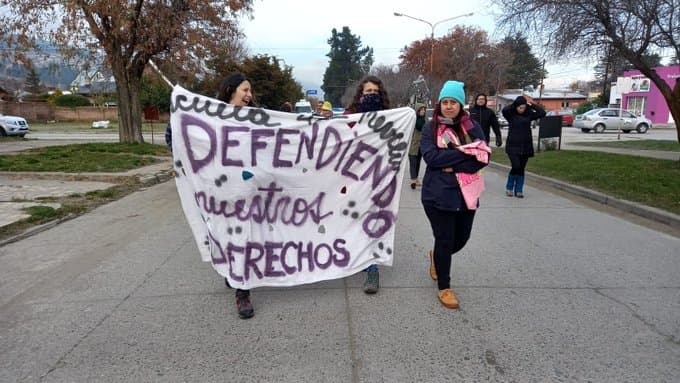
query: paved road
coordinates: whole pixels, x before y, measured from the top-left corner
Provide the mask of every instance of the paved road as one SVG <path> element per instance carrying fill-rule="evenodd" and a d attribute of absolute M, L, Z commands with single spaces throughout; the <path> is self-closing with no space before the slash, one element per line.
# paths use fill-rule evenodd
<path fill-rule="evenodd" d="M 458 312 L 441 308 L 435 297 L 436 286 L 428 277 L 425 252 L 431 245 L 430 231 L 415 191 L 403 190 L 394 265 L 381 271 L 382 290 L 375 296 L 364 295 L 360 288 L 363 275 L 296 288 L 257 289 L 252 292 L 257 316 L 247 321 L 237 319 L 232 294 L 208 265 L 201 263 L 181 212 L 172 181 L 139 192 L 32 237 L 0 248 L 0 381 L 5 382 L 254 382 L 448 382 L 452 381 L 549 382 L 676 382 L 680 373 L 680 240 L 592 209 L 528 185 L 525 200 L 504 197 L 502 176 L 488 171 L 488 185 L 470 242 L 454 263 L 453 283 L 463 306 Z"/>

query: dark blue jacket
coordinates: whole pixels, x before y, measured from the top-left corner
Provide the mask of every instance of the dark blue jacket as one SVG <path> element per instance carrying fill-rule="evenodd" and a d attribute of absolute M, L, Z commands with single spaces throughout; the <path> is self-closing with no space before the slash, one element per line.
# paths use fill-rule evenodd
<path fill-rule="evenodd" d="M 454 172 L 475 173 L 487 165 L 478 161 L 475 156 L 468 155 L 456 149 L 446 149 L 437 147 L 435 140 L 436 134 L 433 130 L 432 119 L 423 128 L 420 149 L 427 166 L 423 181 L 421 198 L 423 205 L 429 206 L 448 211 L 456 211 L 467 210 L 455 173 L 442 172 L 443 168 L 452 168 Z M 473 140 L 485 140 L 484 134 L 479 125 L 473 121 L 474 127 L 467 133 Z"/>

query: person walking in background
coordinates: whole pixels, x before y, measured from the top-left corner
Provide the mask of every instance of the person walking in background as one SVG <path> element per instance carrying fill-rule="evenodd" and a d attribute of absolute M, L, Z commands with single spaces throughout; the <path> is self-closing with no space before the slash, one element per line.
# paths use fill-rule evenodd
<path fill-rule="evenodd" d="M 283 103 L 280 108 L 280 111 L 290 113 L 294 112 L 293 111 L 293 107 L 291 103 L 287 101 Z"/>
<path fill-rule="evenodd" d="M 320 113 L 321 116 L 325 118 L 329 118 L 333 116 L 332 105 L 329 101 L 325 101 L 322 105 Z"/>
<path fill-rule="evenodd" d="M 421 185 L 418 178 L 422 156 L 420 150 L 421 135 L 422 129 L 426 122 L 426 108 L 423 104 L 416 107 L 416 119 L 415 128 L 412 133 L 410 146 L 409 148 L 410 180 L 410 187 L 415 190 L 417 186 Z"/>
<path fill-rule="evenodd" d="M 485 140 L 488 144 L 490 140 L 490 131 L 492 128 L 495 135 L 495 143 L 497 147 L 502 146 L 502 135 L 497 117 L 493 110 L 487 107 L 487 96 L 481 92 L 475 98 L 475 103 L 469 110 L 470 118 L 479 124 L 485 136 Z"/>
<path fill-rule="evenodd" d="M 502 113 L 508 122 L 508 132 L 505 150 L 511 163 L 511 169 L 509 173 L 506 185 L 506 195 L 520 198 L 524 198 L 523 192 L 523 188 L 525 176 L 525 169 L 529 158 L 534 155 L 533 141 L 531 125 L 533 121 L 543 117 L 547 114 L 541 107 L 537 105 L 531 97 L 527 96 L 518 96 L 511 104 L 504 107 Z"/>
<path fill-rule="evenodd" d="M 488 156 L 486 162 L 480 161 L 477 156 L 466 154 L 456 148 L 462 145 L 478 141 L 488 148 L 484 141 L 485 137 L 481 127 L 471 119 L 463 107 L 465 100 L 464 83 L 450 80 L 445 83 L 440 92 L 432 119 L 422 129 L 421 152 L 427 166 L 423 181 L 421 200 L 434 236 L 434 250 L 429 253 L 431 278 L 438 282 L 438 299 L 443 306 L 452 309 L 459 308 L 459 301 L 450 286 L 450 279 L 452 256 L 465 246 L 471 234 L 475 211 L 469 208 L 462 193 L 456 173 L 475 174 L 488 164 Z"/>
<path fill-rule="evenodd" d="M 349 105 L 345 110 L 344 114 L 358 113 L 385 110 L 390 108 L 390 101 L 386 90 L 381 80 L 375 76 L 366 76 L 357 86 L 353 97 Z M 372 264 L 366 270 L 367 274 L 367 278 L 363 286 L 364 292 L 368 294 L 374 294 L 378 292 L 379 288 L 379 270 L 377 264 Z"/>

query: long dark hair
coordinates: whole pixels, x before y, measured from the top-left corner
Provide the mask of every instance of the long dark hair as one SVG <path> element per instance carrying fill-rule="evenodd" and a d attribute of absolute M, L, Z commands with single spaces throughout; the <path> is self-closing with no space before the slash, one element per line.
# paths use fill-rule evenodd
<path fill-rule="evenodd" d="M 359 103 L 362 95 L 363 95 L 363 86 L 368 82 L 378 85 L 379 89 L 379 93 L 381 97 L 382 101 L 382 110 L 390 109 L 390 103 L 389 99 L 388 94 L 382 81 L 378 77 L 371 75 L 369 75 L 362 80 L 357 86 L 354 95 L 350 104 L 347 109 L 352 112 L 357 112 Z"/>
<path fill-rule="evenodd" d="M 242 73 L 237 72 L 230 75 L 223 79 L 219 86 L 218 92 L 217 99 L 226 103 L 229 103 L 239 85 L 245 81 L 249 81 L 252 87 L 252 82 Z M 254 94 L 247 106 L 253 107 L 257 106 L 254 100 Z"/>

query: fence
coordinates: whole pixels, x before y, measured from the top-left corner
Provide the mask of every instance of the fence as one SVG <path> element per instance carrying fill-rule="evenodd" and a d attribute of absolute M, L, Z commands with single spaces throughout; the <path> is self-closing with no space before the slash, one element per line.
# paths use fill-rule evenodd
<path fill-rule="evenodd" d="M 7 115 L 11 115 L 20 116 L 33 121 L 77 121 L 118 120 L 118 107 L 80 107 L 70 108 L 53 106 L 45 102 L 2 102 L 0 105 L 0 113 Z M 169 116 L 165 113 L 159 115 L 160 121 L 169 121 Z"/>

